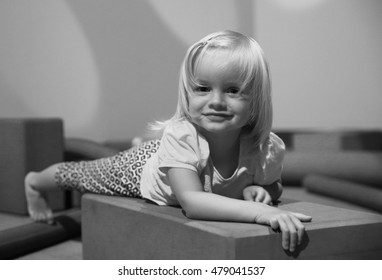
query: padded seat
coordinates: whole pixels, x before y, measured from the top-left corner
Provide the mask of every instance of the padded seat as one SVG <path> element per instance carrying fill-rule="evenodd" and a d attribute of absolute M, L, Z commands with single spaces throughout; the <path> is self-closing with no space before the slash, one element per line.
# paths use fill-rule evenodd
<path fill-rule="evenodd" d="M 155 205 L 140 199 L 114 197 L 90 194 L 85 194 L 82 199 L 82 230 L 83 252 L 84 259 L 187 259 L 330 259 L 382 259 L 382 216 L 369 213 L 304 202 L 293 201 L 284 199 L 278 207 L 284 209 L 307 214 L 313 216 L 313 221 L 306 224 L 307 234 L 298 251 L 292 254 L 283 250 L 281 246 L 281 235 L 273 231 L 270 227 L 256 224 L 206 221 L 187 219 L 180 208 Z"/>

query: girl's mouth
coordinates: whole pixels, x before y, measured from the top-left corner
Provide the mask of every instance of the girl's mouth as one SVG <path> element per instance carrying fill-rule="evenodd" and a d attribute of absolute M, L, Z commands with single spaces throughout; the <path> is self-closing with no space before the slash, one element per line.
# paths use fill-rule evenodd
<path fill-rule="evenodd" d="M 224 113 L 220 113 L 215 112 L 211 113 L 208 113 L 202 114 L 210 120 L 213 121 L 222 121 L 231 119 L 233 116 L 230 114 Z"/>

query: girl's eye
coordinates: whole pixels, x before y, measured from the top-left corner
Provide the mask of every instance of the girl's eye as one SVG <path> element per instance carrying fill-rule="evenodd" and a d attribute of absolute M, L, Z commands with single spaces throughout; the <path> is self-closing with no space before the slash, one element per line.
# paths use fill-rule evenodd
<path fill-rule="evenodd" d="M 201 95 L 203 96 L 208 94 L 211 90 L 209 87 L 202 86 L 198 86 L 200 87 L 196 87 L 194 90 L 194 93 L 198 94 L 196 95 Z"/>
<path fill-rule="evenodd" d="M 232 95 L 238 95 L 240 93 L 240 89 L 235 87 L 233 87 L 228 89 L 227 88 L 227 93 L 231 94 Z"/>
<path fill-rule="evenodd" d="M 209 90 L 209 88 L 204 86 L 200 86 L 196 88 L 195 91 L 202 92 L 208 92 Z"/>

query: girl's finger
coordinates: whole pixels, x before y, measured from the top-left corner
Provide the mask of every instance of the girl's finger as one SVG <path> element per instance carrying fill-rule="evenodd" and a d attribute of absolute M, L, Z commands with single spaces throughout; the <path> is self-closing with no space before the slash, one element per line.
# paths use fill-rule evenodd
<path fill-rule="evenodd" d="M 273 230 L 277 230 L 279 228 L 279 224 L 277 219 L 275 218 L 271 218 L 270 221 L 270 225 Z"/>
<path fill-rule="evenodd" d="M 256 192 L 254 188 L 253 187 L 250 187 L 246 188 L 243 192 L 243 196 L 244 200 L 253 201 L 254 201 L 256 196 Z"/>
<path fill-rule="evenodd" d="M 283 217 L 284 216 L 279 216 L 277 220 L 282 234 L 282 246 L 284 250 L 289 250 L 290 244 L 290 237 L 289 228 Z"/>
<path fill-rule="evenodd" d="M 263 201 L 265 197 L 265 192 L 259 191 L 257 191 L 255 196 L 254 198 L 255 202 L 263 202 Z"/>
<path fill-rule="evenodd" d="M 252 191 L 246 190 L 244 191 L 243 192 L 243 196 L 244 200 L 251 201 L 253 200 L 253 196 L 251 192 Z"/>
<path fill-rule="evenodd" d="M 312 217 L 310 216 L 295 212 L 290 212 L 290 213 L 301 221 L 304 222 L 310 222 L 312 219 Z"/>
<path fill-rule="evenodd" d="M 294 216 L 290 215 L 284 215 L 283 218 L 288 228 L 289 236 L 289 250 L 290 252 L 294 252 L 295 251 L 298 240 L 298 232 L 293 219 L 292 217 Z M 298 220 L 297 217 L 296 219 Z"/>
<path fill-rule="evenodd" d="M 302 242 L 303 237 L 305 233 L 305 228 L 304 226 L 298 218 L 292 215 L 290 216 L 297 230 L 298 240 L 298 244 L 299 246 Z"/>

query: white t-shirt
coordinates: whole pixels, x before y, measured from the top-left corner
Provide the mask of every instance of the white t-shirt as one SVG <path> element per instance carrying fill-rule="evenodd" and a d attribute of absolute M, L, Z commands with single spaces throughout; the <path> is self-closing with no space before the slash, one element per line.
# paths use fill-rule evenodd
<path fill-rule="evenodd" d="M 186 120 L 180 120 L 169 124 L 164 131 L 159 149 L 147 162 L 142 172 L 141 183 L 141 192 L 143 197 L 160 205 L 179 205 L 177 200 L 170 186 L 167 174 L 168 169 L 174 167 L 186 168 L 195 171 L 199 175 L 205 191 L 214 193 L 233 198 L 242 199 L 242 190 L 249 185 L 268 185 L 281 179 L 282 166 L 285 150 L 285 146 L 282 140 L 272 132 L 267 143 L 259 147 L 255 147 L 253 139 L 246 137 L 241 137 L 239 162 L 236 170 L 230 178 L 223 178 L 214 166 L 209 156 L 210 151 L 208 143 L 204 137 L 197 131 L 193 124 Z"/>

